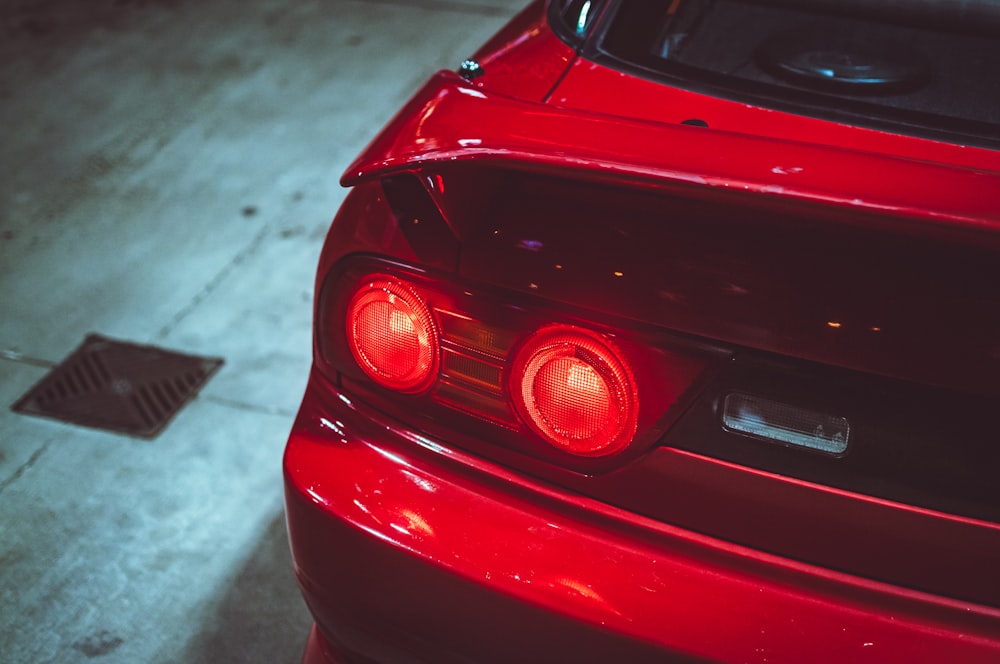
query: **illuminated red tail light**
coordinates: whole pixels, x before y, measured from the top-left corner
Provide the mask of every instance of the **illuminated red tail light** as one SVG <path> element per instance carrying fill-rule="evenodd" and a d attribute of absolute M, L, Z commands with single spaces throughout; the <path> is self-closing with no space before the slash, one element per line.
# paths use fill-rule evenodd
<path fill-rule="evenodd" d="M 599 330 L 577 325 L 539 300 L 513 306 L 509 295 L 450 284 L 447 279 L 359 258 L 323 286 L 317 342 L 320 371 L 346 389 L 353 390 L 399 420 L 490 456 L 503 449 L 583 472 L 603 472 L 648 450 L 674 422 L 699 386 L 699 379 L 713 363 L 714 350 L 679 339 L 603 324 Z"/>
<path fill-rule="evenodd" d="M 636 431 L 639 407 L 637 391 L 632 373 L 616 348 L 606 339 L 592 332 L 571 326 L 555 325 L 538 330 L 519 351 L 510 374 L 510 391 L 518 411 L 533 430 L 548 442 L 563 451 L 582 456 L 603 456 L 620 451 L 630 442 Z"/>
<path fill-rule="evenodd" d="M 439 336 L 430 310 L 423 298 L 411 287 L 396 279 L 382 275 L 374 275 L 363 282 L 348 303 L 346 321 L 348 346 L 356 362 L 369 377 L 383 386 L 406 392 L 417 392 L 429 387 L 437 373 L 439 350 Z"/>

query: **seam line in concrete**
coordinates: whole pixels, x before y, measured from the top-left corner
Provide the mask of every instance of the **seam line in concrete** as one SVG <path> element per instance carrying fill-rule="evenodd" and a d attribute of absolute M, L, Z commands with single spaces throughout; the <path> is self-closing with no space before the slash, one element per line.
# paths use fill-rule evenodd
<path fill-rule="evenodd" d="M 238 253 L 194 296 L 192 300 L 175 315 L 170 322 L 163 326 L 157 335 L 157 339 L 162 340 L 169 336 L 174 329 L 198 308 L 200 304 L 222 285 L 234 270 L 238 266 L 257 252 L 270 230 L 270 226 L 264 226 L 252 239 L 245 248 Z"/>

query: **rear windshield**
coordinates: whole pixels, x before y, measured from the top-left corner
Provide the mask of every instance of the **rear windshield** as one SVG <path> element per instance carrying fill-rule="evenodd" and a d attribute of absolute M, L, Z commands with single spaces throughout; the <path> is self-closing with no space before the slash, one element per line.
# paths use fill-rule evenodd
<path fill-rule="evenodd" d="M 894 129 L 994 147 L 1000 146 L 1000 0 L 625 0 L 608 3 L 583 52 L 625 68 L 632 68 L 692 88 L 705 88 L 707 92 L 820 116 L 834 116 L 861 124 L 892 125 Z M 585 21 L 589 29 L 594 7 Z M 585 22 L 577 21 L 579 34 Z M 564 7 L 582 4 L 563 2 Z"/>

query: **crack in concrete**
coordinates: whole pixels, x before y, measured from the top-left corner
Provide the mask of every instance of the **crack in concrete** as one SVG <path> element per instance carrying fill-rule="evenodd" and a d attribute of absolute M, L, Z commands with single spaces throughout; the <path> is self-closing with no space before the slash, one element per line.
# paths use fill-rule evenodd
<path fill-rule="evenodd" d="M 50 369 L 55 367 L 58 363 L 43 359 L 27 356 L 17 351 L 10 349 L 0 349 L 0 359 L 6 360 L 21 364 Z"/>
<path fill-rule="evenodd" d="M 41 457 L 48 449 L 51 444 L 47 442 L 40 448 L 34 452 L 28 460 L 24 463 L 7 479 L 0 483 L 0 495 L 14 483 L 22 477 Z"/>
<path fill-rule="evenodd" d="M 245 248 L 239 252 L 193 297 L 191 301 L 176 314 L 171 321 L 162 327 L 155 338 L 162 340 L 168 337 L 178 325 L 196 310 L 201 303 L 217 290 L 236 268 L 257 252 L 270 231 L 270 226 L 264 226 L 252 239 Z"/>
<path fill-rule="evenodd" d="M 200 395 L 199 400 L 234 409 L 244 411 L 267 415 L 273 415 L 290 418 L 296 415 L 295 411 L 286 410 L 282 408 L 266 407 L 217 396 L 207 395 Z"/>

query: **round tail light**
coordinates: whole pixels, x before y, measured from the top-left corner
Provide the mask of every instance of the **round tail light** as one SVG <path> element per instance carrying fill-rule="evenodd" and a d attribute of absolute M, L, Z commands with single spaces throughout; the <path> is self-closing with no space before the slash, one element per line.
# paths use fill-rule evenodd
<path fill-rule="evenodd" d="M 351 299 L 347 308 L 346 321 L 348 345 L 357 363 L 368 376 L 383 386 L 405 392 L 418 392 L 429 386 L 436 374 L 439 354 L 438 334 L 429 308 L 415 290 L 394 278 L 377 275 L 365 281 Z"/>
<path fill-rule="evenodd" d="M 520 350 L 511 371 L 511 393 L 518 411 L 529 426 L 546 441 L 562 451 L 582 456 L 603 456 L 617 452 L 628 445 L 635 433 L 638 416 L 638 397 L 632 373 L 616 348 L 605 338 L 587 330 L 570 326 L 556 325 L 540 329 Z"/>

